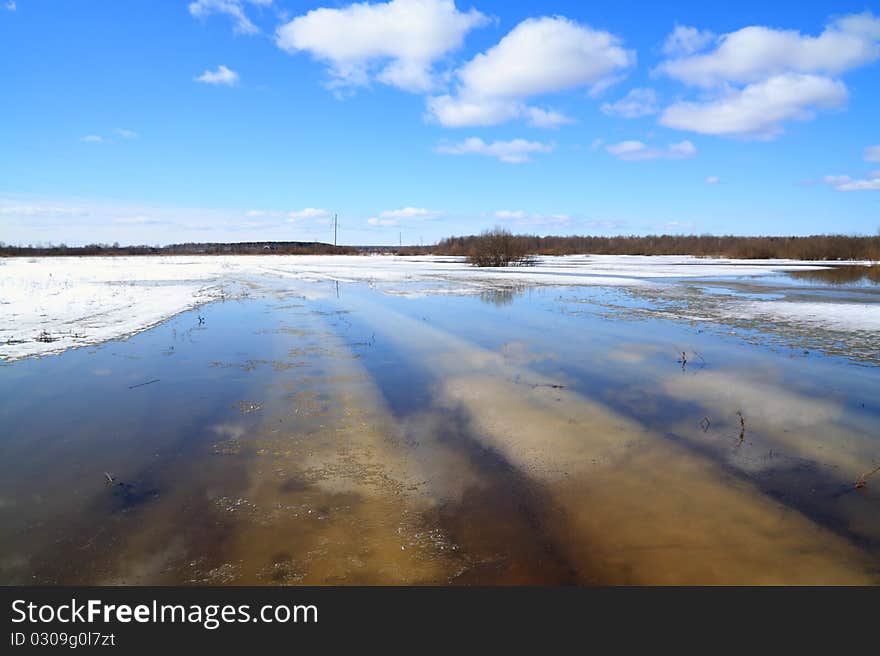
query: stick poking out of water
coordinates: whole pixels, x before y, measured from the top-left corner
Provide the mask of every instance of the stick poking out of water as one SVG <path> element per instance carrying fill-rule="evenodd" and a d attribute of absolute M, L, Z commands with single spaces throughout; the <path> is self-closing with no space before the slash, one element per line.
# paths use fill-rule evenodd
<path fill-rule="evenodd" d="M 866 486 L 868 478 L 880 471 L 880 465 L 872 470 L 861 475 L 855 483 L 855 488 L 860 489 Z"/>
<path fill-rule="evenodd" d="M 148 385 L 149 385 L 156 382 L 160 382 L 160 379 L 154 379 L 149 381 L 130 386 L 129 387 L 128 389 L 132 389 L 143 386 Z"/>

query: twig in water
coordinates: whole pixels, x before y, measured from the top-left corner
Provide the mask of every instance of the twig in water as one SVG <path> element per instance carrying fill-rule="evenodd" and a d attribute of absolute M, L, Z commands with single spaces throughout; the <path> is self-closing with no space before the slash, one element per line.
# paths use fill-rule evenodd
<path fill-rule="evenodd" d="M 741 411 L 739 409 L 736 413 L 739 417 L 741 428 L 739 436 L 739 442 L 742 443 L 744 439 L 745 431 L 745 426 L 744 417 Z"/>
<path fill-rule="evenodd" d="M 711 425 L 711 422 L 707 416 L 704 416 L 699 423 L 704 433 L 707 432 Z"/>
<path fill-rule="evenodd" d="M 107 484 L 109 485 L 113 483 L 115 479 L 114 478 L 110 473 L 106 472 L 104 472 L 105 478 L 106 476 Z"/>
<path fill-rule="evenodd" d="M 52 336 L 44 329 L 40 334 L 34 341 L 45 343 L 50 343 L 54 342 L 59 341 L 60 338 Z"/>
<path fill-rule="evenodd" d="M 152 384 L 153 383 L 158 382 L 161 380 L 159 379 L 155 379 L 149 381 L 130 386 L 129 387 L 128 389 L 132 389 L 143 386 Z"/>
<path fill-rule="evenodd" d="M 861 475 L 855 483 L 855 488 L 860 489 L 866 486 L 868 478 L 880 471 L 880 465 L 872 470 Z"/>

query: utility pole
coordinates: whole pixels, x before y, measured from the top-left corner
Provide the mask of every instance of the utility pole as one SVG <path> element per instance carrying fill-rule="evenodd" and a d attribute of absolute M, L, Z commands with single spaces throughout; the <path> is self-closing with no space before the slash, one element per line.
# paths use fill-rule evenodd
<path fill-rule="evenodd" d="M 402 247 L 402 232 L 399 232 L 399 247 Z"/>
<path fill-rule="evenodd" d="M 335 212 L 334 217 L 334 246 L 338 245 L 337 244 L 337 220 L 338 216 Z"/>

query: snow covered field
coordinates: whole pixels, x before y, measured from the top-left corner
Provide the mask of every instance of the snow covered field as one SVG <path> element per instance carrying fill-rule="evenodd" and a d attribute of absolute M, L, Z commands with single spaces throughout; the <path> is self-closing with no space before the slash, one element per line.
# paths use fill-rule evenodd
<path fill-rule="evenodd" d="M 565 256 L 540 258 L 536 267 L 481 270 L 468 266 L 461 258 L 376 256 L 208 256 L 200 257 L 140 257 L 0 258 L 0 358 L 9 360 L 60 352 L 72 347 L 95 344 L 137 333 L 181 312 L 218 299 L 237 295 L 245 284 L 254 293 L 296 281 L 296 287 L 308 295 L 309 282 L 368 282 L 383 292 L 416 296 L 431 293 L 475 294 L 492 288 L 537 285 L 604 286 L 639 288 L 681 286 L 682 280 L 767 274 L 794 269 L 822 268 L 823 264 L 781 260 L 751 260 L 707 259 L 684 256 Z M 880 303 L 799 303 L 784 301 L 763 302 L 743 299 L 744 313 L 832 329 L 880 331 Z"/>

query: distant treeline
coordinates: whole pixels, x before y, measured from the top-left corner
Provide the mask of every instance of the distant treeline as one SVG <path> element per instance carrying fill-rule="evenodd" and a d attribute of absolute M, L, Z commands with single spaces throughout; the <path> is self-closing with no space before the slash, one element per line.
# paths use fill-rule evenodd
<path fill-rule="evenodd" d="M 149 246 L 143 245 L 127 246 L 99 244 L 72 247 L 63 244 L 55 246 L 11 246 L 0 243 L 0 256 L 97 256 L 166 255 L 193 255 L 288 254 L 351 254 L 361 252 L 359 248 L 333 245 L 319 242 L 288 242 L 269 241 L 263 242 L 219 243 L 187 243 L 162 246 Z"/>
<path fill-rule="evenodd" d="M 402 255 L 421 255 L 428 254 L 466 256 L 475 261 L 498 250 L 494 245 L 499 233 L 503 233 L 504 252 L 514 253 L 513 262 L 531 255 L 602 254 L 623 255 L 688 255 L 753 259 L 781 258 L 811 260 L 859 260 L 880 261 L 880 236 L 864 237 L 840 235 L 820 235 L 801 237 L 763 237 L 658 235 L 601 237 L 597 236 L 559 236 L 513 235 L 502 229 L 478 235 L 446 238 L 433 246 L 337 246 L 328 243 L 279 241 L 224 243 L 186 243 L 163 246 L 100 244 L 81 246 L 52 245 L 46 246 L 16 246 L 0 244 L 0 256 L 83 256 L 170 255 L 345 254 L 394 253 Z"/>
<path fill-rule="evenodd" d="M 756 259 L 782 258 L 810 260 L 863 260 L 880 261 L 880 236 L 865 237 L 838 235 L 820 235 L 800 237 L 758 237 L 675 235 L 624 236 L 605 237 L 593 236 L 558 236 L 512 235 L 508 238 L 517 241 L 517 251 L 538 255 L 596 254 L 627 255 L 688 255 Z M 487 236 L 483 234 L 444 239 L 431 249 L 433 253 L 442 255 L 471 256 L 478 251 Z"/>

